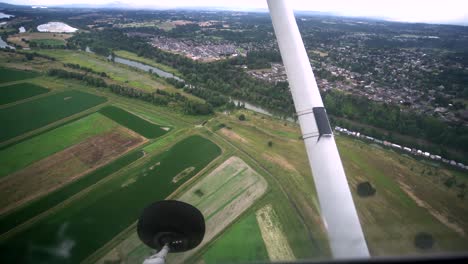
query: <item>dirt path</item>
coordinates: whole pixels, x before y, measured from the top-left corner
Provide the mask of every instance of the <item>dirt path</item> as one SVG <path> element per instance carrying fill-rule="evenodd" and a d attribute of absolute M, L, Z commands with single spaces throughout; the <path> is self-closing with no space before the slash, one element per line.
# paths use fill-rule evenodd
<path fill-rule="evenodd" d="M 248 140 L 242 137 L 233 131 L 229 129 L 225 128 L 220 129 L 221 133 L 231 139 L 238 141 L 242 143 L 248 143 Z"/>
<path fill-rule="evenodd" d="M 398 181 L 399 184 L 404 192 L 420 207 L 427 209 L 429 213 L 446 226 L 462 236 L 465 236 L 465 233 L 462 227 L 461 227 L 456 223 L 452 221 L 449 220 L 447 216 L 440 212 L 435 209 L 415 195 L 416 194 L 412 191 L 411 187 L 401 181 Z"/>

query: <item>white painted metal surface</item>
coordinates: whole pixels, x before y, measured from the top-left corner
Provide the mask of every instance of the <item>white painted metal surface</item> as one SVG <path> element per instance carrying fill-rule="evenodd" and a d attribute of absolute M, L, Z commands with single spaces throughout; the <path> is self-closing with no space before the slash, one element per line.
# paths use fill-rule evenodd
<path fill-rule="evenodd" d="M 369 253 L 341 161 L 333 135 L 329 137 L 322 136 L 318 141 L 318 130 L 312 110 L 313 107 L 324 107 L 316 82 L 292 9 L 288 5 L 286 0 L 267 0 L 275 32 L 291 89 L 296 110 L 299 116 L 299 121 L 307 151 L 308 157 L 317 191 L 321 209 L 321 214 L 327 230 L 333 257 L 338 259 L 347 258 L 362 258 L 369 257 Z"/>

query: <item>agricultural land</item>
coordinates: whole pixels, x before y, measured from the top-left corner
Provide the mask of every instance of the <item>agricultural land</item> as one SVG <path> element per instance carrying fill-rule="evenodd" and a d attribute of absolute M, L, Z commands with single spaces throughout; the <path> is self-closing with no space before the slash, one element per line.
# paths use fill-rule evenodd
<path fill-rule="evenodd" d="M 169 19 L 166 13 L 157 19 L 122 19 L 126 15 L 75 13 L 56 15 L 80 30 L 76 33 L 35 32 L 35 22 L 26 11 L 13 20 L 17 28 L 24 24 L 28 30 L 21 33 L 7 26 L 0 31 L 17 50 L 0 49 L 0 263 L 140 263 L 154 252 L 140 241 L 136 231 L 137 221 L 143 209 L 153 202 L 168 199 L 186 202 L 201 210 L 206 222 L 206 234 L 200 245 L 193 250 L 179 254 L 169 254 L 167 263 L 234 263 L 328 259 L 332 255 L 299 125 L 286 115 L 273 113 L 264 114 L 246 109 L 244 102 L 232 103 L 231 98 L 259 100 L 262 107 L 270 105 L 290 111 L 283 93 L 289 94 L 287 84 L 268 79 L 271 65 L 262 60 L 278 60 L 273 53 L 243 53 L 258 46 L 248 44 L 246 39 L 260 36 L 241 37 L 257 27 L 236 28 L 244 22 L 222 22 L 208 13 L 192 21 L 188 19 L 196 14 L 190 12 L 177 19 Z M 466 193 L 467 171 L 335 131 L 334 135 L 371 256 L 422 255 L 463 252 L 468 250 L 468 208 Z M 215 61 L 195 60 L 169 52 L 185 48 L 195 56 L 215 56 L 203 49 L 218 48 Z M 310 56 L 325 60 L 333 53 L 320 48 L 309 52 Z M 358 122 L 344 114 L 335 116 L 331 122 Z M 423 234 L 431 239 L 430 247 L 418 245 L 417 238 Z M 190 40 L 169 41 L 191 35 L 195 31 L 204 36 Z M 171 49 L 161 50 L 151 43 L 167 42 Z M 161 76 L 146 67 L 156 68 L 168 75 Z M 350 101 L 343 96 L 341 100 L 348 109 Z M 240 56 L 234 56 L 229 52 L 233 46 Z M 283 78 L 276 63 L 275 74 Z M 230 44 L 233 39 L 242 43 L 236 46 Z M 268 32 L 262 23 L 258 30 Z M 244 72 L 244 66 L 257 69 Z M 260 15 L 252 21 L 264 21 Z M 155 40 L 154 33 L 164 36 Z M 270 50 L 269 42 L 261 42 Z M 119 63 L 118 58 L 131 63 Z"/>

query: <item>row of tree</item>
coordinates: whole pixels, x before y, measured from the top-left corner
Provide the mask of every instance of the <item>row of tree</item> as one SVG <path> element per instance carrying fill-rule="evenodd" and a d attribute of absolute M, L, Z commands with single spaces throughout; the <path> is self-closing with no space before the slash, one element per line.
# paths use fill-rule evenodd
<path fill-rule="evenodd" d="M 176 69 L 183 74 L 186 82 L 198 87 L 203 87 L 203 91 L 195 88 L 191 93 L 203 98 L 217 106 L 230 101 L 223 99 L 220 95 L 228 96 L 256 104 L 275 113 L 287 116 L 294 116 L 294 107 L 287 82 L 269 83 L 250 77 L 240 66 L 246 63 L 246 58 L 236 58 L 208 63 L 201 63 L 176 54 L 172 54 L 150 46 L 145 40 L 137 37 L 129 37 L 118 30 L 112 29 L 103 31 L 77 34 L 72 40 L 83 45 L 98 44 L 107 49 L 114 48 L 123 49 L 170 66 Z M 441 149 L 449 147 L 468 153 L 468 130 L 463 126 L 444 123 L 433 117 L 419 115 L 412 112 L 403 111 L 398 106 L 372 102 L 366 98 L 358 97 L 337 92 L 329 92 L 324 95 L 325 104 L 330 114 L 398 133 L 426 140 L 439 145 Z M 264 52 L 250 55 L 253 62 L 257 59 Z M 327 72 L 319 72 L 318 75 L 327 75 Z M 217 93 L 209 93 L 204 90 L 209 90 Z M 272 58 L 277 55 L 271 53 Z"/>
<path fill-rule="evenodd" d="M 186 114 L 197 115 L 207 115 L 213 113 L 213 107 L 208 103 L 204 103 L 189 99 L 179 93 L 170 93 L 166 91 L 158 89 L 152 93 L 129 87 L 122 86 L 114 84 L 107 84 L 103 78 L 92 76 L 87 73 L 72 72 L 61 69 L 49 69 L 48 75 L 60 78 L 69 79 L 73 79 L 82 81 L 88 85 L 103 88 L 108 88 L 112 92 L 119 95 L 131 98 L 139 99 L 157 105 L 161 105 L 165 106 L 170 104 L 173 107 L 178 108 Z"/>

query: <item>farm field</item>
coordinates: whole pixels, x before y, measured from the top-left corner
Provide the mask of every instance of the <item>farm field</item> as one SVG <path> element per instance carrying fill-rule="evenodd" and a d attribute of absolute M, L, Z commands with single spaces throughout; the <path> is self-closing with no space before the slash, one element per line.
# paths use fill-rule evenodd
<path fill-rule="evenodd" d="M 109 163 L 68 184 L 63 187 L 58 189 L 15 209 L 4 215 L 0 216 L 0 235 L 33 218 L 66 200 L 112 174 L 124 168 L 144 156 L 143 151 L 134 151 Z"/>
<path fill-rule="evenodd" d="M 237 111 L 230 115 L 219 115 L 217 119 L 211 121 L 208 126 L 215 130 L 217 134 L 237 147 L 258 162 L 260 166 L 269 172 L 273 186 L 278 186 L 274 193 L 268 193 L 261 203 L 263 205 L 271 204 L 275 206 L 275 212 L 283 228 L 294 255 L 298 259 L 329 257 L 329 252 L 327 239 L 320 215 L 314 186 L 303 143 L 299 138 L 299 128 L 295 124 L 247 111 Z M 237 116 L 242 113 L 246 115 L 247 121 L 239 121 Z M 222 123 L 225 128 L 219 129 Z M 273 146 L 267 145 L 270 140 Z"/>
<path fill-rule="evenodd" d="M 17 101 L 28 98 L 48 92 L 49 90 L 41 86 L 29 83 L 21 83 L 5 86 L 0 86 L 0 105 L 11 103 Z"/>
<path fill-rule="evenodd" d="M 62 79 L 30 72 L 0 68 L 0 89 L 23 85 L 25 81 L 50 89 L 50 93 L 0 107 L 0 263 L 22 262 L 27 263 L 111 263 L 115 262 L 140 263 L 152 251 L 138 241 L 134 223 L 144 207 L 158 199 L 178 199 L 191 203 L 201 209 L 207 221 L 207 233 L 201 246 L 185 254 L 169 256 L 168 263 L 224 263 L 267 260 L 320 259 L 331 257 L 327 239 L 303 142 L 297 124 L 245 110 L 228 110 L 207 116 L 186 115 L 181 111 L 114 94 L 107 89 L 94 87 L 78 80 Z M 346 136 L 336 135 L 336 140 L 372 256 L 411 255 L 468 251 L 468 205 L 465 200 L 468 174 L 425 160 L 421 160 Z M 73 63 L 108 74 L 107 83 L 132 87 L 151 92 L 160 89 L 181 93 L 161 78 L 108 60 L 96 54 L 74 50 L 34 49 L 30 51 L 54 57 L 56 61 L 38 56 L 28 62 L 21 52 L 11 53 L 1 52 L 1 66 L 38 70 L 44 73 L 49 69 L 63 67 L 63 63 Z M 178 75 L 176 70 L 132 53 L 119 50 L 115 55 L 155 66 Z M 436 241 L 431 249 L 422 249 L 415 246 L 415 236 L 427 232 Z M 363 197 L 357 193 L 358 184 L 369 182 L 377 192 L 373 196 Z M 239 121 L 239 114 L 245 114 L 246 121 Z"/>
<path fill-rule="evenodd" d="M 28 201 L 52 191 L 80 177 L 94 169 L 105 164 L 126 152 L 145 142 L 144 138 L 122 127 L 116 127 L 111 131 L 94 136 L 34 163 L 27 167 L 3 178 L 0 182 L 0 213 L 3 213 Z"/>
<path fill-rule="evenodd" d="M 107 133 L 119 125 L 110 119 L 98 113 L 94 113 L 72 122 L 33 137 L 6 148 L 0 149 L 0 160 L 2 160 L 2 165 L 0 168 L 0 178 L 25 167 L 32 163 L 80 142 L 88 138 L 103 133 Z"/>
<path fill-rule="evenodd" d="M 269 260 L 273 262 L 282 261 L 291 261 L 295 260 L 294 254 L 287 240 L 285 235 L 284 230 L 282 230 L 275 212 L 272 206 L 269 204 L 256 211 L 256 218 L 261 231 L 261 235 L 265 244 L 268 254 Z"/>
<path fill-rule="evenodd" d="M 466 216 L 468 215 L 466 202 L 457 196 L 463 191 L 455 185 L 450 188 L 445 185 L 446 180 L 454 177 L 458 185 L 466 181 L 466 176 L 453 170 L 424 163 L 408 156 L 403 156 L 390 150 L 379 148 L 357 140 L 342 136 L 336 136 L 337 142 L 369 246 L 372 255 L 380 256 L 384 255 L 419 254 L 431 252 L 450 252 L 466 250 L 468 245 L 466 236 L 468 228 Z M 209 125 L 215 129 L 222 123 L 231 129 L 222 128 L 216 132 L 254 156 L 274 174 L 279 174 L 278 179 L 284 187 L 293 186 L 296 180 L 296 187 L 289 192 L 290 198 L 297 203 L 311 232 L 315 236 L 320 233 L 320 229 L 314 231 L 312 224 L 321 227 L 321 221 L 316 213 L 307 214 L 307 208 L 312 205 L 314 198 L 305 194 L 296 198 L 307 183 L 311 172 L 307 173 L 307 159 L 305 154 L 294 153 L 293 151 L 303 150 L 303 146 L 298 145 L 301 141 L 288 137 L 280 136 L 280 133 L 300 134 L 298 128 L 290 129 L 295 125 L 288 123 L 286 127 L 283 122 L 272 118 L 246 112 L 247 121 L 242 122 L 237 119 L 238 111 L 235 115 L 221 116 Z M 295 256 L 299 258 L 305 258 L 297 250 L 297 237 L 289 235 L 291 226 L 284 219 L 281 212 L 282 207 L 276 206 L 279 201 L 272 200 L 273 205 Z M 414 244 L 415 235 L 421 232 L 429 232 L 436 241 L 434 248 L 427 250 L 417 249 Z M 377 190 L 375 197 L 359 197 L 356 192 L 357 184 L 368 180 Z M 327 245 L 319 234 L 317 243 Z M 257 127 L 253 126 L 263 122 L 271 123 Z M 273 143 L 271 148 L 267 143 L 270 139 Z M 294 145 L 296 150 L 291 149 Z"/>
<path fill-rule="evenodd" d="M 254 203 L 258 199 L 263 195 L 267 188 L 267 182 L 255 171 L 251 168 L 240 158 L 233 156 L 228 159 L 202 179 L 192 186 L 176 199 L 182 201 L 192 204 L 200 210 L 204 216 L 206 223 L 206 231 L 204 239 L 198 248 L 185 253 L 174 255 L 168 257 L 168 262 L 175 263 L 185 263 L 201 249 L 226 228 L 231 223 Z M 99 261 L 103 263 L 116 257 L 116 252 L 124 256 L 124 261 L 131 263 L 141 263 L 151 250 L 140 242 L 135 243 L 131 240 L 137 238 L 136 236 L 131 234 L 125 241 L 112 250 Z"/>
<path fill-rule="evenodd" d="M 2 263 L 20 262 L 27 263 L 35 263 L 40 262 L 55 263 L 59 262 L 78 263 L 103 245 L 135 221 L 143 208 L 153 201 L 164 199 L 178 187 L 197 173 L 221 153 L 219 147 L 210 141 L 200 136 L 192 136 L 177 143 L 166 151 L 148 159 L 144 166 L 135 168 L 127 174 L 123 174 L 97 186 L 85 196 L 77 198 L 59 210 L 51 213 L 24 229 L 2 238 L 0 244 L 0 258 Z M 196 167 L 189 175 L 175 184 L 171 182 L 172 178 L 188 167 Z M 100 232 L 95 232 L 97 227 Z"/>
<path fill-rule="evenodd" d="M 149 92 L 153 92 L 157 89 L 167 90 L 173 92 L 180 91 L 167 84 L 163 81 L 147 73 L 116 63 L 109 63 L 106 58 L 91 53 L 76 51 L 71 51 L 59 49 L 58 50 L 42 49 L 35 52 L 53 57 L 64 63 L 71 63 L 90 68 L 98 72 L 106 72 L 111 79 L 117 82 Z"/>
<path fill-rule="evenodd" d="M 243 217 L 231 227 L 226 230 L 224 234 L 211 245 L 203 255 L 203 259 L 206 264 L 227 263 L 242 263 L 258 261 L 268 261 L 269 259 L 256 218 L 254 213 L 251 213 L 244 217 Z"/>
<path fill-rule="evenodd" d="M 8 41 L 22 47 L 29 47 L 29 43 L 34 42 L 38 44 L 44 44 L 54 46 L 58 44 L 64 47 L 66 39 L 67 39 L 73 36 L 72 34 L 58 33 L 36 32 L 29 32 L 27 33 L 15 34 L 8 37 Z"/>
<path fill-rule="evenodd" d="M 349 179 L 350 186 L 354 190 L 353 197 L 359 214 L 366 238 L 369 242 L 369 249 L 373 255 L 420 254 L 430 252 L 451 252 L 467 250 L 468 240 L 466 236 L 468 229 L 468 210 L 466 202 L 457 197 L 459 191 L 457 187 L 449 188 L 443 184 L 444 180 L 456 176 L 454 172 L 422 163 L 408 156 L 403 156 L 395 152 L 370 145 L 360 141 L 344 137 L 336 137 L 342 159 Z M 434 248 L 427 250 L 422 250 L 415 247 L 414 242 L 415 235 L 422 232 L 427 232 L 433 236 L 435 243 Z M 360 197 L 356 192 L 357 185 L 362 182 L 370 182 L 376 190 L 376 195 L 369 197 Z"/>
<path fill-rule="evenodd" d="M 168 128 L 163 129 L 161 126 L 152 123 L 139 117 L 120 108 L 113 106 L 107 106 L 99 110 L 99 113 L 132 130 L 147 138 L 151 138 L 153 139 L 163 135 L 170 129 Z"/>
<path fill-rule="evenodd" d="M 43 46 L 41 45 L 52 47 L 64 47 L 66 43 L 65 42 L 64 40 L 54 39 L 33 39 L 35 40 L 31 40 L 30 43 L 33 43 L 37 45 L 38 46 Z"/>
<path fill-rule="evenodd" d="M 29 71 L 25 71 L 8 68 L 6 68 L 0 67 L 0 83 L 3 83 L 15 81 L 28 79 L 33 78 L 39 76 L 39 74 L 35 72 Z"/>
<path fill-rule="evenodd" d="M 106 98 L 75 90 L 70 90 L 51 95 L 5 108 L 0 109 L 0 120 L 3 128 L 0 132 L 0 142 L 8 140 L 27 132 L 34 130 L 51 123 L 80 112 L 105 102 Z"/>

